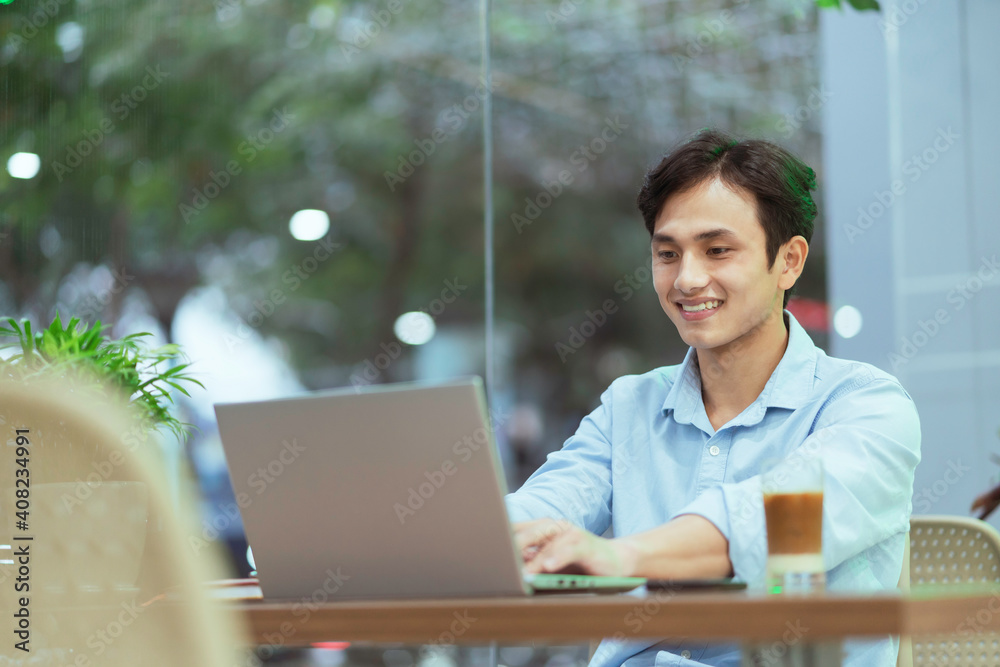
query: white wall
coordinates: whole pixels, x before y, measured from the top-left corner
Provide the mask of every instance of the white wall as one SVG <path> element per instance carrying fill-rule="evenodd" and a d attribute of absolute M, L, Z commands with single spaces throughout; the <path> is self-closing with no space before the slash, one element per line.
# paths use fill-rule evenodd
<path fill-rule="evenodd" d="M 819 183 L 824 195 L 824 225 L 828 249 L 830 306 L 855 305 L 865 318 L 861 332 L 851 340 L 831 335 L 832 355 L 868 361 L 896 375 L 918 403 L 923 434 L 923 460 L 917 470 L 913 513 L 967 514 L 973 498 L 996 481 L 1000 468 L 988 458 L 1000 447 L 1000 267 L 990 268 L 1000 257 L 1000 3 L 992 0 L 882 0 L 882 13 L 822 11 L 822 80 L 833 95 L 823 109 L 824 163 Z M 872 217 L 863 219 L 859 206 Z M 1000 526 L 1000 515 L 990 521 Z"/>

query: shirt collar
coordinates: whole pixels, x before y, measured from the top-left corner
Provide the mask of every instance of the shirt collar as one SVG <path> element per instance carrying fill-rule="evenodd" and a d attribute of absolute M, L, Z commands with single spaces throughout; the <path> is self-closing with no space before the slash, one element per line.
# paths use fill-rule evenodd
<path fill-rule="evenodd" d="M 743 414 L 744 420 L 760 421 L 768 407 L 796 409 L 804 405 L 812 393 L 817 357 L 816 347 L 808 334 L 789 311 L 785 310 L 784 315 L 788 321 L 789 339 L 785 352 L 759 396 Z M 684 423 L 694 423 L 698 416 L 704 413 L 700 376 L 695 349 L 690 347 L 684 359 L 676 371 L 675 379 L 662 405 L 661 411 L 673 410 L 675 420 Z"/>

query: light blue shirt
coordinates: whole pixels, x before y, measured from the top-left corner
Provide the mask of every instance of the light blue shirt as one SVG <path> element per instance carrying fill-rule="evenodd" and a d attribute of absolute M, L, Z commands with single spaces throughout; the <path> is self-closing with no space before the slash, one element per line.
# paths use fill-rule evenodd
<path fill-rule="evenodd" d="M 647 531 L 683 514 L 703 515 L 727 537 L 735 575 L 753 587 L 763 587 L 767 549 L 760 474 L 766 461 L 812 451 L 822 458 L 824 470 L 823 552 L 829 591 L 874 591 L 893 589 L 898 585 L 909 522 L 914 471 L 920 459 L 920 427 L 913 400 L 894 377 L 868 364 L 827 357 L 790 313 L 785 311 L 790 335 L 786 351 L 758 398 L 716 432 L 710 423 L 702 400 L 700 375 L 695 352 L 690 348 L 683 363 L 616 379 L 601 397 L 601 404 L 582 421 L 578 429 L 520 488 L 505 498 L 511 522 L 547 517 L 563 518 L 600 536 L 611 526 L 616 537 Z M 739 666 L 739 645 L 678 640 L 641 640 L 641 623 L 625 621 L 628 631 L 602 642 L 590 667 L 693 665 Z M 883 639 L 845 641 L 847 667 L 895 666 L 899 639 L 887 636 Z"/>

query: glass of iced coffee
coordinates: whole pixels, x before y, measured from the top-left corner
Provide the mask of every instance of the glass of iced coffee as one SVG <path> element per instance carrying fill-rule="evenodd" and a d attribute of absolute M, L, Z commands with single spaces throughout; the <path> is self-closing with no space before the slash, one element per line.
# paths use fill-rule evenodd
<path fill-rule="evenodd" d="M 793 456 L 768 469 L 762 476 L 762 486 L 768 545 L 766 584 L 769 593 L 804 593 L 822 591 L 825 585 L 825 570 L 822 552 L 823 496 L 823 467 L 820 457 L 797 457 Z"/>

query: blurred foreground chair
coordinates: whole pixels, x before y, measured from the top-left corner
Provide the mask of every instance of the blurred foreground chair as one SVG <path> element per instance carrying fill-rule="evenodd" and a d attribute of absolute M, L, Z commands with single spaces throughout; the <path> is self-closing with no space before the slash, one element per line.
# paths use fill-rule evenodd
<path fill-rule="evenodd" d="M 990 525 L 977 519 L 955 516 L 928 516 L 911 517 L 910 546 L 910 583 L 923 589 L 940 589 L 942 593 L 949 589 L 964 588 L 977 584 L 1000 585 L 1000 534 Z M 948 635 L 912 637 L 912 666 L 919 667 L 934 665 L 946 665 L 950 667 L 980 667 L 1000 665 L 1000 634 L 977 632 L 973 620 L 956 627 L 956 633 Z M 983 608 L 982 612 L 991 616 L 1000 610 L 999 605 L 997 610 Z"/>
<path fill-rule="evenodd" d="M 208 599 L 202 582 L 226 576 L 220 553 L 201 538 L 195 517 L 193 492 L 184 482 L 179 503 L 172 504 L 161 466 L 156 467 L 155 439 L 148 439 L 132 417 L 105 402 L 99 404 L 64 386 L 0 381 L 0 541 L 13 547 L 0 553 L 0 606 L 5 611 L 0 626 L 5 640 L 0 646 L 0 665 L 65 665 L 113 667 L 159 666 L 229 667 L 260 663 L 252 653 L 242 660 L 239 652 L 249 645 L 241 620 Z M 17 593 L 16 583 L 28 586 Z"/>

